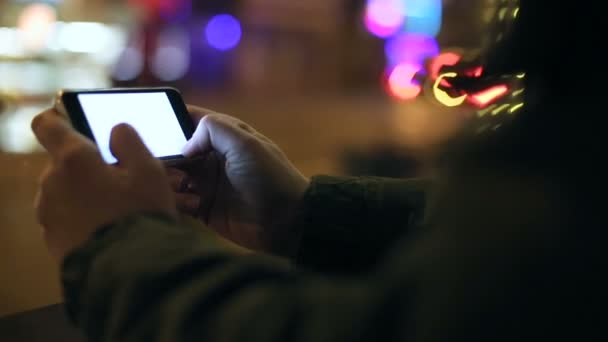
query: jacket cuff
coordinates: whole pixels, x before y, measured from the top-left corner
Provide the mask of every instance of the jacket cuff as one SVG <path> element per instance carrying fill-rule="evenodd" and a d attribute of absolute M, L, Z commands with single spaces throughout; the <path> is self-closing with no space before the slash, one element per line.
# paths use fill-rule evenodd
<path fill-rule="evenodd" d="M 361 178 L 341 178 L 326 176 L 316 176 L 311 179 L 311 184 L 304 198 L 304 203 L 298 224 L 302 233 L 297 256 L 296 263 L 300 266 L 311 268 L 317 271 L 328 271 L 340 269 L 348 273 L 346 266 L 357 264 L 357 254 L 352 251 L 361 249 L 362 235 L 357 227 L 368 226 L 368 212 L 370 211 L 368 197 L 374 193 L 375 187 L 373 183 L 363 184 Z"/>
<path fill-rule="evenodd" d="M 365 271 L 373 267 L 398 239 L 420 224 L 424 214 L 426 182 L 419 180 L 405 180 L 370 177 L 345 178 L 325 176 L 317 176 L 312 178 L 311 184 L 304 198 L 303 205 L 298 221 L 298 230 L 302 233 L 296 260 L 297 265 L 311 268 L 316 271 L 352 273 Z"/>

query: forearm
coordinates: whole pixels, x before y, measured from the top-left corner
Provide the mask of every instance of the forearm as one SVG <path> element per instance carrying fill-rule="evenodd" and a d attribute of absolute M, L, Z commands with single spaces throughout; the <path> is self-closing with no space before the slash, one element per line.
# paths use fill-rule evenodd
<path fill-rule="evenodd" d="M 383 306 L 390 305 L 393 310 L 394 301 L 380 300 L 375 297 L 391 295 L 376 284 L 359 280 L 340 284 L 302 274 L 272 261 L 258 256 L 243 257 L 230 254 L 208 241 L 201 241 L 197 232 L 190 228 L 156 218 L 145 217 L 131 219 L 106 229 L 84 247 L 69 257 L 64 264 L 64 282 L 67 306 L 70 315 L 91 341 L 259 341 L 325 341 L 352 340 L 373 332 L 382 332 L 390 340 L 401 331 L 400 322 L 386 319 L 377 320 L 375 316 L 394 313 Z"/>

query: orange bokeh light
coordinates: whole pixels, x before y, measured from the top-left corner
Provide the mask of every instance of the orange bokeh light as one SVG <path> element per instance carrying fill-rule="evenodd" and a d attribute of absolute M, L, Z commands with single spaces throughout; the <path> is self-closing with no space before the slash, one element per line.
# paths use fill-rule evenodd
<path fill-rule="evenodd" d="M 54 25 L 57 19 L 57 15 L 55 9 L 49 5 L 41 3 L 35 3 L 25 7 L 19 16 L 17 25 L 19 30 L 22 32 L 25 45 L 28 49 L 39 50 L 44 47 L 54 28 Z"/>

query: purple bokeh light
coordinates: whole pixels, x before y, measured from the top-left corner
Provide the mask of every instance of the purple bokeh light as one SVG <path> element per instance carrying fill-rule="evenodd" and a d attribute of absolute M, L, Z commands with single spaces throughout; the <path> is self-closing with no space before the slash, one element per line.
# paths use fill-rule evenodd
<path fill-rule="evenodd" d="M 364 22 L 368 31 L 378 37 L 383 38 L 387 38 L 397 33 L 404 24 L 405 16 L 399 0 L 368 0 L 365 12 Z"/>
<path fill-rule="evenodd" d="M 240 42 L 242 35 L 241 24 L 236 18 L 228 14 L 221 14 L 213 17 L 209 20 L 205 29 L 205 36 L 207 41 L 210 46 L 218 50 L 223 51 L 229 50 L 235 48 Z"/>
<path fill-rule="evenodd" d="M 430 58 L 438 55 L 440 50 L 438 44 L 434 38 L 425 34 L 411 33 L 404 33 L 387 40 L 385 46 L 385 50 L 388 61 L 389 67 L 393 67 L 403 63 L 408 63 L 422 66 L 427 58 Z"/>

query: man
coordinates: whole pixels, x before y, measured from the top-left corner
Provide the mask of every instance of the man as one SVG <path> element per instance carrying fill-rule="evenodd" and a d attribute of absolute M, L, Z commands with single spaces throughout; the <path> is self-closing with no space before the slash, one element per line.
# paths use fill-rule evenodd
<path fill-rule="evenodd" d="M 129 126 L 114 128 L 111 147 L 120 165 L 105 166 L 94 145 L 75 132 L 53 110 L 41 114 L 33 121 L 32 128 L 53 159 L 42 179 L 36 208 L 51 252 L 62 263 L 66 305 L 70 316 L 92 341 L 341 341 L 365 340 L 444 341 L 450 340 L 533 341 L 559 339 L 584 340 L 600 332 L 600 310 L 605 310 L 601 276 L 606 270 L 601 247 L 606 240 L 599 222 L 598 201 L 590 181 L 582 177 L 578 154 L 560 157 L 573 148 L 559 148 L 567 122 L 564 112 L 579 107 L 584 92 L 573 89 L 570 98 L 558 98 L 557 75 L 546 65 L 580 61 L 576 52 L 544 64 L 552 38 L 546 38 L 543 49 L 535 45 L 546 32 L 532 23 L 543 19 L 543 0 L 521 1 L 520 20 L 514 29 L 513 40 L 505 40 L 499 63 L 487 63 L 486 73 L 527 72 L 526 110 L 498 131 L 478 130 L 475 137 L 463 137 L 465 147 L 450 153 L 443 172 L 425 195 L 428 185 L 420 181 L 317 177 L 308 181 L 291 164 L 276 145 L 249 126 L 231 117 L 191 107 L 192 117 L 199 122 L 198 130 L 183 152 L 188 156 L 203 155 L 207 157 L 185 173 L 173 170 L 170 178 Z M 251 249 L 295 260 L 296 267 L 288 267 L 260 255 L 235 255 L 200 237 L 195 229 L 179 222 L 177 208 L 196 216 L 226 238 Z M 428 212 L 424 226 L 419 225 L 424 208 Z M 597 146 L 581 140 L 589 152 Z M 555 118 L 547 124 L 548 112 Z M 540 129 L 547 130 L 540 140 Z"/>

